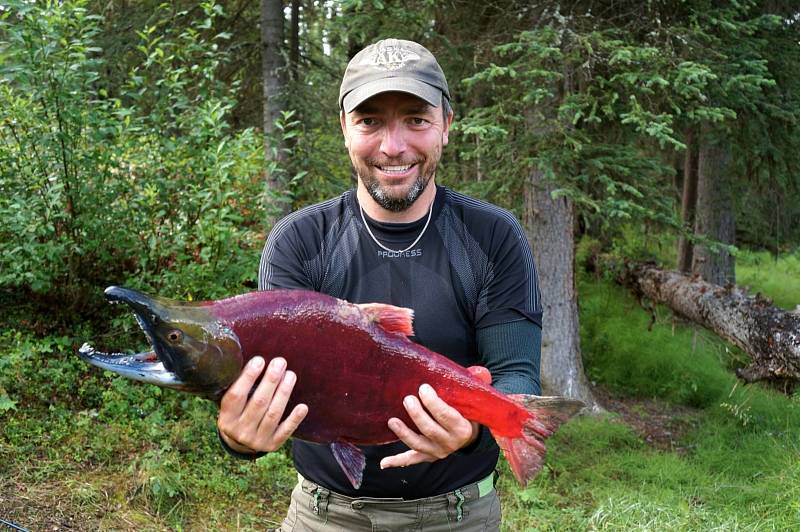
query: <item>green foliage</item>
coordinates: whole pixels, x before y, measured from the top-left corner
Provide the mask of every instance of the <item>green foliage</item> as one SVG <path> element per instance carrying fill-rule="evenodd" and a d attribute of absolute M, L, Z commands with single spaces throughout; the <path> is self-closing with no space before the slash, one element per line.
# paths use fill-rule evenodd
<path fill-rule="evenodd" d="M 644 443 L 641 436 L 612 416 L 580 419 L 568 423 L 549 441 L 546 469 L 524 490 L 517 489 L 506 467 L 499 486 L 503 496 L 504 526 L 507 530 L 561 530 L 565 529 L 630 530 L 793 529 L 800 517 L 797 495 L 800 489 L 800 447 L 796 433 L 800 422 L 800 396 L 788 397 L 756 385 L 740 386 L 727 365 L 738 362 L 721 341 L 660 317 L 649 330 L 649 317 L 624 291 L 605 282 L 585 280 L 581 283 L 582 344 L 587 372 L 596 383 L 619 393 L 644 398 L 654 397 L 703 409 L 675 413 L 695 417 L 686 436 L 675 440 L 677 446 L 673 451 L 657 450 Z"/>
<path fill-rule="evenodd" d="M 518 193 L 532 171 L 537 170 L 560 185 L 557 194 L 571 197 L 587 217 L 604 228 L 615 227 L 629 219 L 651 219 L 667 225 L 674 224 L 672 199 L 664 184 L 673 171 L 649 145 L 683 147 L 673 128 L 674 115 L 655 107 L 652 102 L 664 98 L 675 72 L 655 48 L 638 45 L 621 31 L 613 29 L 578 32 L 555 24 L 519 33 L 513 41 L 494 48 L 503 65 L 493 64 L 464 81 L 468 88 L 493 93 L 493 104 L 470 111 L 458 127 L 461 132 L 479 139 L 476 149 L 461 154 L 467 160 L 480 158 L 482 170 L 492 182 L 512 181 L 507 190 Z"/>
<path fill-rule="evenodd" d="M 556 194 L 572 198 L 592 235 L 610 237 L 632 221 L 645 221 L 677 234 L 675 171 L 681 171 L 687 133 L 702 124 L 711 136 L 702 142 L 726 137 L 737 154 L 732 170 L 738 193 L 738 209 L 748 241 L 771 245 L 776 240 L 794 238 L 797 200 L 797 162 L 792 155 L 800 141 L 797 98 L 797 53 L 797 24 L 793 15 L 777 16 L 778 5 L 767 8 L 755 2 L 710 5 L 706 2 L 684 2 L 680 6 L 650 3 L 612 17 L 579 4 L 561 13 L 559 9 L 536 12 L 530 22 L 521 11 L 518 22 L 509 21 L 491 51 L 476 52 L 482 67 L 462 81 L 477 104 L 456 127 L 469 141 L 461 144 L 459 172 L 478 176 L 478 184 L 466 184 L 468 189 L 518 209 L 522 190 L 532 172 L 538 171 L 560 187 Z M 764 241 L 764 225 L 774 240 Z M 778 216 L 771 209 L 776 203 L 782 207 Z M 759 209 L 751 222 L 755 202 Z M 776 136 L 772 124 L 780 125 Z"/>
<path fill-rule="evenodd" d="M 792 528 L 800 515 L 792 498 L 800 488 L 796 463 L 800 450 L 788 435 L 771 433 L 772 427 L 764 426 L 744 432 L 722 412 L 713 409 L 703 416 L 701 427 L 687 438 L 681 453 L 660 451 L 645 445 L 640 436 L 612 417 L 578 419 L 565 426 L 549 441 L 546 470 L 523 491 L 516 488 L 506 468 L 500 484 L 506 530 L 678 530 Z M 792 403 L 784 398 L 772 397 L 775 408 L 785 408 Z M 798 421 L 796 412 L 782 417 L 787 424 Z"/>
<path fill-rule="evenodd" d="M 215 72 L 227 58 L 215 44 L 227 34 L 203 38 L 222 10 L 212 2 L 201 4 L 204 16 L 193 20 L 182 30 L 155 33 L 156 24 L 140 31 L 140 62 L 114 97 L 99 75 L 106 60 L 95 44 L 101 18 L 88 13 L 83 2 L 35 4 L 14 1 L 2 13 L 0 53 L 5 59 L 0 74 L 0 212 L 6 222 L 0 230 L 0 285 L 75 294 L 85 283 L 101 284 L 127 281 L 134 285 L 191 294 L 213 286 L 229 290 L 254 277 L 252 265 L 263 237 L 264 208 L 256 202 L 263 189 L 260 168 L 263 159 L 259 141 L 251 129 L 233 133 L 225 118 L 235 106 L 233 91 L 217 80 Z"/>

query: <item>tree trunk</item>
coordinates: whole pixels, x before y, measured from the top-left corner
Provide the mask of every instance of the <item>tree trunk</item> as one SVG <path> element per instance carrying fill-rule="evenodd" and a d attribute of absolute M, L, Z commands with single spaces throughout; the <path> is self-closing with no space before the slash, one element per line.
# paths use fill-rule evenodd
<path fill-rule="evenodd" d="M 739 347 L 750 355 L 752 363 L 749 367 L 737 370 L 737 375 L 747 382 L 766 380 L 781 387 L 785 391 L 791 391 L 800 380 L 800 313 L 787 311 L 773 306 L 771 302 L 759 294 L 751 296 L 741 289 L 731 286 L 724 287 L 678 273 L 659 269 L 651 265 L 629 264 L 624 268 L 616 268 L 618 281 L 632 289 L 637 296 L 645 296 L 651 300 L 668 306 L 675 312 L 708 329 Z"/>
<path fill-rule="evenodd" d="M 735 244 L 735 226 L 733 200 L 729 173 L 731 169 L 731 150 L 729 142 L 714 137 L 711 127 L 704 123 L 699 141 L 697 198 L 695 228 L 695 233 L 725 244 Z M 735 284 L 735 270 L 734 257 L 724 249 L 714 250 L 707 244 L 695 244 L 692 271 L 708 282 L 719 285 Z"/>
<path fill-rule="evenodd" d="M 681 220 L 685 231 L 693 231 L 695 224 L 695 210 L 697 202 L 698 170 L 698 159 L 697 140 L 692 128 L 687 134 L 686 143 L 687 147 L 684 162 L 681 213 Z M 679 272 L 688 273 L 692 272 L 693 247 L 692 243 L 685 235 L 681 235 L 679 240 L 677 264 Z"/>
<path fill-rule="evenodd" d="M 299 22 L 300 0 L 292 0 L 291 7 L 290 34 L 290 40 L 289 47 L 290 49 L 289 58 L 291 77 L 292 81 L 296 81 L 298 77 L 298 67 L 300 58 L 299 35 Z"/>
<path fill-rule="evenodd" d="M 284 158 L 283 140 L 274 125 L 281 115 L 283 108 L 283 98 L 285 94 L 285 67 L 282 49 L 284 45 L 284 17 L 282 0 L 261 0 L 261 23 L 262 66 L 263 82 L 263 124 L 265 161 L 267 166 L 266 178 L 269 189 L 276 199 L 280 197 L 283 190 L 280 175 Z M 276 219 L 288 211 L 288 204 L 277 200 L 273 206 Z"/>
<path fill-rule="evenodd" d="M 574 209 L 571 201 L 567 198 L 552 199 L 551 193 L 555 186 L 544 181 L 542 171 L 534 170 L 525 186 L 525 213 L 524 222 L 529 240 L 535 252 L 544 312 L 542 339 L 542 361 L 541 365 L 542 383 L 545 394 L 556 394 L 575 398 L 584 401 L 589 409 L 595 410 L 597 404 L 585 377 L 581 358 L 575 277 L 574 230 Z"/>

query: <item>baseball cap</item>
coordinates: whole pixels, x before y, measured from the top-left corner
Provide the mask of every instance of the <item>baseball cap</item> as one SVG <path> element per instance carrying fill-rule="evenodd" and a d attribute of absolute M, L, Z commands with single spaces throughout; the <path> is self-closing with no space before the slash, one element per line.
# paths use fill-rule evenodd
<path fill-rule="evenodd" d="M 412 94 L 437 107 L 441 104 L 441 94 L 450 98 L 447 82 L 442 69 L 431 52 L 421 45 L 412 41 L 396 39 L 384 39 L 368 46 L 355 55 L 348 64 L 340 87 L 339 102 L 340 108 L 348 113 L 369 98 L 383 92 L 396 91 Z"/>

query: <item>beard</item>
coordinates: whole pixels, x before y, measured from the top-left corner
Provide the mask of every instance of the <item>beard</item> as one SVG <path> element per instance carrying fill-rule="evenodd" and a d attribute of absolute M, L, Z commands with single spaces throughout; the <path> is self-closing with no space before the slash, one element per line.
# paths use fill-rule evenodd
<path fill-rule="evenodd" d="M 415 164 L 421 165 L 415 180 L 403 191 L 399 193 L 393 193 L 388 186 L 383 185 L 377 177 L 372 172 L 372 167 L 393 164 L 400 165 L 409 163 L 393 163 L 379 162 L 369 159 L 363 164 L 354 164 L 358 177 L 362 182 L 373 200 L 385 209 L 391 212 L 403 212 L 413 205 L 425 190 L 435 172 L 438 161 L 419 161 Z"/>

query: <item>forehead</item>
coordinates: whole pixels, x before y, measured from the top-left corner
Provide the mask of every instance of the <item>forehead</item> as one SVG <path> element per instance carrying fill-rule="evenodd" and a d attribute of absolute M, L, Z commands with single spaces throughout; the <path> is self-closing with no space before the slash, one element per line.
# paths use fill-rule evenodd
<path fill-rule="evenodd" d="M 385 92 L 376 95 L 366 100 L 353 110 L 351 114 L 379 113 L 391 111 L 409 112 L 416 113 L 424 113 L 431 112 L 437 108 L 431 105 L 424 100 L 414 95 L 402 92 Z"/>

